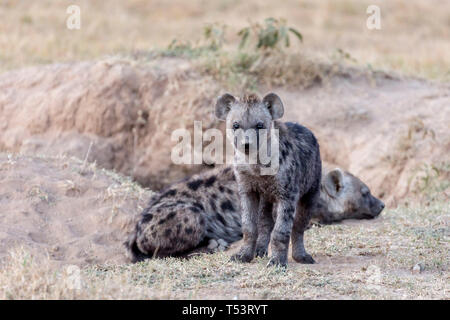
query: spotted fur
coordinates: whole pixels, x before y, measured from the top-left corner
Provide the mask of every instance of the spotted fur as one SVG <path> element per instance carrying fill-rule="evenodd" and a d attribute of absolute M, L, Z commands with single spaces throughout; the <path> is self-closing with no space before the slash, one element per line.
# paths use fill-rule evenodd
<path fill-rule="evenodd" d="M 219 249 L 218 241 L 222 240 L 223 248 L 242 238 L 241 223 L 241 209 L 237 185 L 234 174 L 230 168 L 210 170 L 185 181 L 177 183 L 152 198 L 148 207 L 142 213 L 134 231 L 127 243 L 127 247 L 133 261 L 155 256 L 174 256 L 188 253 L 200 247 L 213 243 L 210 250 Z M 345 219 L 372 219 L 379 215 L 384 207 L 383 202 L 372 195 L 369 188 L 359 179 L 353 175 L 340 169 L 335 169 L 322 176 L 319 200 L 313 210 L 312 219 L 315 223 L 326 224 L 336 223 Z M 188 190 L 187 183 L 199 179 L 206 182 L 195 192 Z M 196 225 L 194 230 L 190 222 L 200 213 L 205 216 L 203 225 Z M 171 204 L 175 204 L 186 214 L 178 214 L 172 210 Z M 232 193 L 223 194 L 219 191 L 219 187 L 227 187 Z"/>

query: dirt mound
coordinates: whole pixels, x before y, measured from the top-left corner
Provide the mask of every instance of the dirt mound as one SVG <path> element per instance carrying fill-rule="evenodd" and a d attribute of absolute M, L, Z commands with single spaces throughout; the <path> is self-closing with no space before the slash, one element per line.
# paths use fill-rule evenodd
<path fill-rule="evenodd" d="M 157 58 L 144 63 L 117 60 L 54 65 L 5 73 L 0 78 L 0 120 L 2 124 L 0 135 L 0 151 L 53 155 L 66 154 L 97 163 L 101 167 L 121 172 L 154 189 L 158 189 L 173 181 L 202 170 L 202 166 L 173 165 L 170 156 L 172 148 L 178 141 L 171 141 L 172 130 L 184 127 L 192 131 L 194 120 L 202 120 L 203 129 L 219 126 L 212 114 L 212 107 L 220 88 L 213 79 L 199 74 L 189 61 L 178 58 Z M 303 90 L 292 88 L 270 88 L 262 91 L 277 91 L 284 101 L 286 112 L 284 120 L 299 122 L 311 128 L 319 139 L 323 159 L 347 169 L 367 182 L 375 194 L 391 205 L 415 192 L 418 182 L 429 181 L 430 169 L 448 180 L 450 137 L 448 126 L 450 122 L 450 89 L 448 85 L 439 85 L 412 79 L 400 79 L 381 74 L 362 73 L 357 70 L 347 70 L 317 86 Z"/>
<path fill-rule="evenodd" d="M 71 158 L 44 158 L 19 156 L 15 157 L 2 154 L 0 158 L 0 183 L 2 187 L 0 193 L 0 258 L 4 258 L 8 251 L 17 246 L 24 246 L 38 258 L 47 255 L 54 261 L 64 264 L 75 264 L 82 265 L 88 263 L 125 262 L 123 244 L 128 232 L 134 228 L 136 214 L 141 211 L 151 194 L 134 183 L 113 173 Z"/>
<path fill-rule="evenodd" d="M 349 170 L 368 184 L 374 193 L 382 198 L 390 205 L 396 205 L 400 199 L 416 194 L 422 188 L 429 188 L 433 178 L 445 181 L 439 191 L 444 192 L 444 197 L 449 198 L 448 187 L 450 156 L 450 85 L 432 84 L 421 80 L 393 78 L 383 74 L 376 75 L 358 74 L 354 72 L 351 76 L 331 79 L 325 86 L 312 88 L 301 92 L 282 89 L 278 91 L 284 99 L 287 119 L 297 121 L 310 127 L 317 136 L 321 145 L 322 159 Z"/>
<path fill-rule="evenodd" d="M 173 129 L 182 128 L 193 129 L 193 119 L 201 119 L 205 129 L 215 125 L 211 107 L 218 90 L 213 81 L 199 76 L 186 61 L 175 59 L 160 59 L 139 67 L 130 62 L 117 60 L 68 64 L 58 64 L 37 68 L 31 68 L 3 74 L 0 78 L 0 119 L 2 126 L 0 137 L 0 150 L 36 154 L 54 155 L 65 154 L 84 159 L 88 153 L 88 160 L 108 169 L 114 169 L 126 175 L 131 175 L 143 184 L 158 188 L 169 182 L 183 177 L 189 172 L 201 169 L 173 165 L 170 160 L 170 149 L 177 143 L 170 140 Z"/>

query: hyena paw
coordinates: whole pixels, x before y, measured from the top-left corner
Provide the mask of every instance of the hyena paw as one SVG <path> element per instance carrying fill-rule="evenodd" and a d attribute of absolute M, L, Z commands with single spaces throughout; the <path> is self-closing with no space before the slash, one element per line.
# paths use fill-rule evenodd
<path fill-rule="evenodd" d="M 256 250 L 256 257 L 266 257 L 268 255 L 268 251 L 267 247 L 260 246 L 262 247 L 257 247 Z"/>
<path fill-rule="evenodd" d="M 305 255 L 301 255 L 295 256 L 293 254 L 293 258 L 296 262 L 304 264 L 314 264 L 315 262 L 315 261 L 312 257 L 312 256 L 307 253 L 303 254 Z"/>
<path fill-rule="evenodd" d="M 231 256 L 230 260 L 234 262 L 242 262 L 247 263 L 252 261 L 253 257 L 251 254 L 245 254 L 239 253 Z"/>
<path fill-rule="evenodd" d="M 229 244 L 224 240 L 222 239 L 210 239 L 209 243 L 207 247 L 209 251 L 215 253 L 213 252 L 224 251 L 227 249 L 228 249 Z"/>
<path fill-rule="evenodd" d="M 222 239 L 218 239 L 218 251 L 224 251 L 228 249 L 229 245 L 226 241 Z"/>
<path fill-rule="evenodd" d="M 209 250 L 213 252 L 216 251 L 219 245 L 217 241 L 214 239 L 210 239 L 207 247 Z"/>
<path fill-rule="evenodd" d="M 267 265 L 267 267 L 274 267 L 272 266 L 286 268 L 287 266 L 287 259 L 282 259 L 278 257 L 271 257 Z"/>

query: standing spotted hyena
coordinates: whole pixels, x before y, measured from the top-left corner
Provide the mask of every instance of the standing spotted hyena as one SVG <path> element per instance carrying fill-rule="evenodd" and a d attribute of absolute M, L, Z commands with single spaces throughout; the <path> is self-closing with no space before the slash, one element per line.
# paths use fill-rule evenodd
<path fill-rule="evenodd" d="M 244 134 L 239 136 L 235 134 L 233 138 L 233 145 L 236 150 L 235 155 L 240 157 L 244 152 L 247 160 L 251 155 L 250 150 L 259 151 L 263 144 L 272 145 L 271 139 L 278 139 L 279 157 L 271 161 L 279 161 L 279 169 L 275 174 L 263 175 L 264 165 L 258 161 L 254 164 L 246 164 L 234 162 L 233 166 L 238 185 L 242 208 L 242 221 L 243 243 L 238 254 L 232 256 L 233 261 L 250 262 L 254 257 L 267 255 L 269 242 L 271 243 L 272 254 L 268 265 L 286 266 L 290 237 L 292 241 L 292 256 L 295 261 L 302 263 L 314 263 L 313 258 L 305 251 L 303 237 L 311 217 L 314 204 L 318 201 L 321 176 L 321 162 L 318 142 L 310 130 L 298 124 L 278 122 L 284 113 L 283 103 L 276 94 L 270 93 L 261 100 L 254 94 L 239 100 L 229 94 L 221 95 L 216 104 L 215 113 L 218 118 L 226 121 L 226 128 L 235 132 L 240 129 Z M 260 130 L 265 129 L 265 141 L 261 140 Z M 272 215 L 272 207 L 275 206 L 275 220 Z M 269 152 L 274 151 L 268 148 Z M 251 133 L 256 131 L 256 135 Z"/>

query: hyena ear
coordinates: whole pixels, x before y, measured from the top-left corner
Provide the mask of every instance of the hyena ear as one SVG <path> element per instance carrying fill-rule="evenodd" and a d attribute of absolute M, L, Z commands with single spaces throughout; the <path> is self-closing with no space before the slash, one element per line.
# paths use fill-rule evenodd
<path fill-rule="evenodd" d="M 221 96 L 218 99 L 215 106 L 215 116 L 220 120 L 226 120 L 227 115 L 231 108 L 231 105 L 236 101 L 235 97 L 230 94 L 226 93 Z"/>
<path fill-rule="evenodd" d="M 324 186 L 327 193 L 332 197 L 337 197 L 342 190 L 344 185 L 344 174 L 342 170 L 338 168 L 336 168 L 328 173 L 325 177 L 324 182 Z"/>
<path fill-rule="evenodd" d="M 273 93 L 269 93 L 263 98 L 263 102 L 264 104 L 268 109 L 272 117 L 272 120 L 276 120 L 281 118 L 283 116 L 284 112 L 284 107 L 282 102 L 278 95 L 277 95 Z"/>

